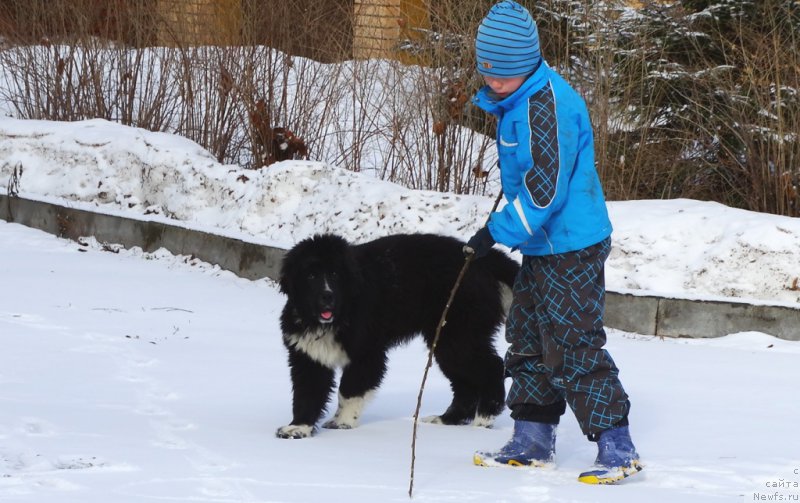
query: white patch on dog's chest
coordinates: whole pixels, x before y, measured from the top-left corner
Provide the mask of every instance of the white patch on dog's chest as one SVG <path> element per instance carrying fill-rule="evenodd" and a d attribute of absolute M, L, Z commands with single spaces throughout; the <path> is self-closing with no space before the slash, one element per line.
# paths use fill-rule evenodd
<path fill-rule="evenodd" d="M 333 334 L 330 330 L 322 329 L 317 329 L 319 330 L 300 333 L 290 334 L 286 336 L 286 340 L 297 349 L 305 353 L 311 358 L 326 367 L 333 369 L 344 367 L 350 363 L 349 358 L 343 348 L 335 339 Z"/>

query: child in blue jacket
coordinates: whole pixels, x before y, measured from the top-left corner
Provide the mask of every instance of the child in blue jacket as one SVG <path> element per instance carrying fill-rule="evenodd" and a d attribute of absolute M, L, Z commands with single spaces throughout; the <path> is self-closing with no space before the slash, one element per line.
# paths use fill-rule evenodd
<path fill-rule="evenodd" d="M 474 462 L 479 465 L 543 466 L 554 462 L 556 427 L 568 404 L 585 434 L 599 445 L 594 468 L 578 476 L 585 483 L 614 483 L 641 470 L 639 457 L 630 438 L 628 419 L 630 404 L 611 356 L 604 348 L 606 336 L 603 326 L 605 292 L 604 263 L 610 251 L 611 226 L 594 158 L 593 132 L 585 103 L 573 88 L 541 59 L 537 27 L 526 8 L 510 0 L 494 5 L 479 27 L 476 39 L 477 68 L 487 84 L 472 98 L 475 105 L 497 117 L 497 141 L 502 186 L 507 203 L 469 241 L 465 251 L 479 259 L 497 242 L 523 253 L 522 268 L 514 285 L 513 300 L 506 324 L 506 338 L 510 345 L 505 358 L 506 372 L 513 380 L 506 399 L 515 425 L 511 440 L 497 452 L 476 452 Z"/>

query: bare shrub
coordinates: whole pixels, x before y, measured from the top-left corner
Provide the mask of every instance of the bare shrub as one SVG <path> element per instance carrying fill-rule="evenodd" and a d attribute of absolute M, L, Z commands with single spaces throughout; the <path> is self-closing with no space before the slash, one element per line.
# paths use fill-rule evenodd
<path fill-rule="evenodd" d="M 482 83 L 474 67 L 474 33 L 493 0 L 429 0 L 429 25 L 417 27 L 397 19 L 406 38 L 398 42 L 394 59 L 352 60 L 353 12 L 351 0 L 242 1 L 241 45 L 185 45 L 175 33 L 173 47 L 155 45 L 172 26 L 160 17 L 153 0 L 0 0 L 0 109 L 16 117 L 70 121 L 97 117 L 151 130 L 179 133 L 201 144 L 221 162 L 261 169 L 283 155 L 275 131 L 290 132 L 304 143 L 291 156 L 315 159 L 354 171 L 365 171 L 412 188 L 474 194 L 495 192 L 494 120 L 470 105 L 469 99 Z M 787 215 L 800 216 L 800 138 L 800 8 L 794 0 L 646 1 L 634 12 L 626 1 L 522 0 L 537 20 L 544 58 L 573 84 L 587 101 L 594 126 L 597 168 L 610 199 L 689 197 L 719 201 L 733 206 Z"/>

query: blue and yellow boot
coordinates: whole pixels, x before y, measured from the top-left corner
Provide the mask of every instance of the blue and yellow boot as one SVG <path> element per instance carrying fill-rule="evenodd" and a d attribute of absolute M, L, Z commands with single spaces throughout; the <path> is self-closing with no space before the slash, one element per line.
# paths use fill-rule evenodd
<path fill-rule="evenodd" d="M 473 458 L 474 464 L 480 466 L 522 466 L 543 467 L 553 463 L 555 453 L 556 425 L 529 421 L 515 420 L 513 435 L 509 442 L 498 451 L 490 453 L 482 452 L 476 452 Z"/>
<path fill-rule="evenodd" d="M 613 484 L 639 472 L 643 468 L 631 439 L 628 426 L 622 426 L 603 431 L 599 434 L 597 442 L 598 446 L 598 454 L 595 464 L 595 469 L 579 474 L 578 481 L 589 484 Z"/>

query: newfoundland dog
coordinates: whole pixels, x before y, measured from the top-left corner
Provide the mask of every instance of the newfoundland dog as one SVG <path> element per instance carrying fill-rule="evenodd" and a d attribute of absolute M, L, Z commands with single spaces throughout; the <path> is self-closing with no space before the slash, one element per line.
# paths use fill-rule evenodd
<path fill-rule="evenodd" d="M 334 388 L 336 369 L 342 369 L 338 391 L 338 408 L 332 419 L 323 424 L 324 428 L 347 429 L 355 427 L 365 404 L 378 388 L 386 372 L 388 350 L 420 334 L 430 348 L 443 311 L 464 261 L 461 241 L 448 237 L 425 234 L 393 235 L 355 246 L 339 236 L 326 234 L 301 241 L 285 254 L 280 273 L 280 289 L 288 297 L 280 319 L 284 345 L 287 349 L 293 389 L 293 418 L 290 424 L 279 428 L 275 434 L 282 438 L 305 438 L 313 434 Z M 519 268 L 517 263 L 499 250 L 492 250 L 487 256 L 477 259 L 469 266 L 451 305 L 434 354 L 441 371 L 450 381 L 453 394 L 452 402 L 444 413 L 424 420 L 437 423 L 489 426 L 504 407 L 504 364 L 494 348 L 494 336 L 509 307 L 513 282 Z"/>

